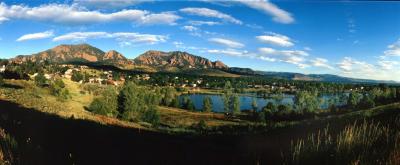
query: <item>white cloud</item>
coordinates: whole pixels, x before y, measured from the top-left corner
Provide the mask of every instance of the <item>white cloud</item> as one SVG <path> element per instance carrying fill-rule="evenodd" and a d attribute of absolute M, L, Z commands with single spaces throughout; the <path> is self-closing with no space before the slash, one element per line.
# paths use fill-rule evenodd
<path fill-rule="evenodd" d="M 293 64 L 299 67 L 300 68 L 304 68 L 309 67 L 309 65 L 305 63 L 307 62 L 305 58 L 306 57 L 310 55 L 307 52 L 299 50 L 277 50 L 270 48 L 260 48 L 258 49 L 260 53 L 260 54 L 266 58 L 270 59 L 274 59 L 277 61 L 285 62 L 288 63 Z"/>
<path fill-rule="evenodd" d="M 381 68 L 385 70 L 393 70 L 395 66 L 399 64 L 400 63 L 396 61 L 384 60 L 380 60 L 379 59 L 378 64 L 380 67 Z"/>
<path fill-rule="evenodd" d="M 199 29 L 193 26 L 183 26 L 182 29 L 192 32 L 197 30 Z"/>
<path fill-rule="evenodd" d="M 290 47 L 294 45 L 290 38 L 284 35 L 277 34 L 275 33 L 271 33 L 270 35 L 266 35 L 256 36 L 257 39 L 261 42 L 278 46 L 286 47 Z"/>
<path fill-rule="evenodd" d="M 139 19 L 138 23 L 148 25 L 158 24 L 162 24 L 177 25 L 176 20 L 180 19 L 180 16 L 177 15 L 172 12 L 162 12 L 164 13 L 150 14 L 144 17 L 140 20 Z"/>
<path fill-rule="evenodd" d="M 267 0 L 234 0 L 248 6 L 249 7 L 263 12 L 267 14 L 272 16 L 274 21 L 286 24 L 293 23 L 295 19 L 292 17 L 291 13 L 279 8 L 279 7 L 272 3 Z"/>
<path fill-rule="evenodd" d="M 359 73 L 368 74 L 376 74 L 377 68 L 373 65 L 363 61 L 359 61 L 354 59 L 350 57 L 345 57 L 341 62 L 337 64 L 342 71 L 346 74 L 361 74 Z"/>
<path fill-rule="evenodd" d="M 187 46 L 182 42 L 178 41 L 174 41 L 173 44 L 173 46 L 174 44 L 176 48 L 183 50 L 206 50 L 206 48 L 197 47 L 193 46 Z"/>
<path fill-rule="evenodd" d="M 73 32 L 71 33 L 70 33 L 53 38 L 53 41 L 63 41 L 67 40 L 76 41 L 84 41 L 88 39 L 107 38 L 113 38 L 121 44 L 119 45 L 125 45 L 123 46 L 132 45 L 133 43 L 144 44 L 156 44 L 161 42 L 165 42 L 168 38 L 168 37 L 163 35 L 145 34 L 136 33 L 128 32 L 108 33 L 106 32 Z"/>
<path fill-rule="evenodd" d="M 116 40 L 122 42 L 139 43 L 150 44 L 154 44 L 162 42 L 167 42 L 165 41 L 169 38 L 168 37 L 163 35 L 145 34 L 135 33 L 125 32 L 121 32 L 119 33 L 114 33 L 113 32 L 112 37 L 116 38 Z"/>
<path fill-rule="evenodd" d="M 22 19 L 57 23 L 61 24 L 74 25 L 81 25 L 99 23 L 103 23 L 115 21 L 130 21 L 139 24 L 147 25 L 152 24 L 165 24 L 172 25 L 176 24 L 176 20 L 180 19 L 180 17 L 172 12 L 156 13 L 150 13 L 149 11 L 141 10 L 123 10 L 111 13 L 105 13 L 98 11 L 91 11 L 79 6 L 75 4 L 71 5 L 61 4 L 53 4 L 43 5 L 36 7 L 32 7 L 21 5 L 15 5 L 9 6 L 2 2 L 0 5 L 0 18 L 4 20 Z"/>
<path fill-rule="evenodd" d="M 400 39 L 397 39 L 399 40 L 394 43 L 388 46 L 388 50 L 384 51 L 384 54 L 387 56 L 400 56 Z"/>
<path fill-rule="evenodd" d="M 188 33 L 193 36 L 201 37 L 202 35 L 201 33 L 203 32 L 198 28 L 193 26 L 187 25 L 188 26 L 183 26 L 181 29 L 185 30 L 191 33 Z"/>
<path fill-rule="evenodd" d="M 103 38 L 111 38 L 111 34 L 110 34 L 106 32 L 71 32 L 73 33 L 69 33 L 53 38 L 53 41 L 63 41 L 67 40 L 78 41 L 84 41 L 88 39 Z"/>
<path fill-rule="evenodd" d="M 0 24 L 3 22 L 10 20 L 9 19 L 5 17 L 1 17 L 0 15 Z M 0 9 L 1 9 L 1 8 L 0 7 Z"/>
<path fill-rule="evenodd" d="M 239 42 L 234 41 L 226 39 L 220 38 L 212 38 L 208 40 L 211 42 L 212 42 L 222 45 L 232 48 L 241 48 L 245 46 L 245 45 Z"/>
<path fill-rule="evenodd" d="M 32 40 L 40 39 L 49 38 L 53 36 L 54 34 L 52 30 L 49 31 L 41 32 L 38 33 L 26 34 L 18 38 L 16 41 L 21 42 L 21 41 Z"/>
<path fill-rule="evenodd" d="M 222 19 L 222 20 L 236 24 L 242 24 L 242 22 L 231 16 L 227 14 L 219 12 L 219 11 L 214 10 L 206 8 L 182 8 L 184 9 L 180 9 L 180 11 L 188 14 L 200 16 L 206 17 L 217 18 Z"/>
<path fill-rule="evenodd" d="M 241 57 L 245 56 L 249 57 L 249 55 L 247 51 L 241 51 L 234 49 L 227 49 L 223 50 L 217 49 L 211 49 L 206 51 L 209 53 L 216 54 L 220 54 L 232 56 L 236 56 Z"/>
<path fill-rule="evenodd" d="M 333 70 L 334 68 L 330 65 L 328 64 L 328 60 L 323 58 L 316 58 L 313 60 L 311 60 L 311 63 L 313 66 L 327 68 Z"/>
<path fill-rule="evenodd" d="M 380 57 L 376 65 L 362 61 L 357 60 L 350 57 L 344 57 L 342 61 L 336 64 L 345 76 L 366 79 L 388 80 L 392 80 L 394 79 L 398 81 L 400 81 L 399 76 L 400 78 L 400 73 L 399 62 L 386 59 L 384 58 L 386 57 Z"/>
<path fill-rule="evenodd" d="M 207 25 L 211 26 L 215 25 L 219 25 L 221 24 L 220 22 L 208 21 L 189 21 L 189 24 L 196 26 Z"/>
<path fill-rule="evenodd" d="M 304 47 L 304 50 L 308 51 L 312 51 L 313 50 L 309 47 Z"/>
<path fill-rule="evenodd" d="M 80 5 L 94 7 L 103 9 L 106 8 L 118 8 L 130 6 L 135 5 L 139 3 L 146 1 L 144 0 L 74 0 L 74 3 L 76 3 Z"/>

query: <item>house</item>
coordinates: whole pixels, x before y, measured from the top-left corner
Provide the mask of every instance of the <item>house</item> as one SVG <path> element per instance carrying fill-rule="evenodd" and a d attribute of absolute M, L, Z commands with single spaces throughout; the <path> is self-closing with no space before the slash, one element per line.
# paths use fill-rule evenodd
<path fill-rule="evenodd" d="M 1 73 L 5 72 L 6 68 L 4 64 L 0 69 L 0 73 Z"/>
<path fill-rule="evenodd" d="M 67 69 L 67 71 L 65 71 L 63 77 L 68 78 L 66 79 L 71 79 L 73 72 L 74 71 L 81 71 L 78 69 Z"/>
<path fill-rule="evenodd" d="M 194 88 L 198 87 L 197 86 L 197 85 L 198 84 L 194 83 L 190 85 Z"/>
<path fill-rule="evenodd" d="M 149 80 L 150 78 L 151 77 L 147 74 L 144 74 L 142 78 L 144 80 Z"/>
<path fill-rule="evenodd" d="M 88 69 L 90 67 L 83 65 L 82 66 L 81 64 L 80 69 Z"/>
<path fill-rule="evenodd" d="M 44 74 L 44 77 L 48 80 L 50 80 L 53 76 L 54 75 L 48 74 Z"/>
<path fill-rule="evenodd" d="M 107 80 L 106 83 L 108 85 L 113 85 L 118 86 L 118 82 L 111 80 Z"/>

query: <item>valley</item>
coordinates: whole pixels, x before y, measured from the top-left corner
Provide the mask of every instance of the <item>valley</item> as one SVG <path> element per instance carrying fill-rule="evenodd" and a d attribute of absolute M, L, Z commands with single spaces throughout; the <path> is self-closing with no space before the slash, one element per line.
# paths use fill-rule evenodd
<path fill-rule="evenodd" d="M 106 53 L 88 45 L 62 45 L 31 56 L 18 56 L 12 59 L 1 61 L 4 69 L 1 74 L 0 100 L 0 128 L 11 137 L 1 143 L 12 147 L 3 150 L 8 161 L 19 164 L 30 162 L 37 164 L 47 164 L 53 162 L 61 162 L 67 164 L 84 164 L 97 162 L 101 164 L 122 164 L 134 161 L 140 164 L 180 163 L 205 164 L 229 163 L 234 164 L 288 164 L 324 162 L 349 163 L 356 161 L 367 162 L 372 160 L 387 163 L 396 159 L 398 148 L 392 146 L 398 136 L 396 128 L 400 118 L 400 87 L 394 82 L 365 81 L 361 83 L 350 81 L 339 82 L 335 80 L 326 81 L 311 79 L 299 79 L 295 73 L 295 78 L 259 74 L 243 68 L 230 68 L 219 61 L 215 62 L 183 52 L 166 52 L 149 51 L 133 60 L 129 60 L 117 52 L 113 51 Z M 334 146 L 341 144 L 340 137 L 336 143 L 331 141 L 325 136 L 340 136 L 351 128 L 357 130 L 366 127 L 373 127 L 377 129 L 386 129 L 393 128 L 393 132 L 384 133 L 377 131 L 374 136 L 387 138 L 368 141 L 374 145 L 382 143 L 387 148 L 369 148 L 384 153 L 378 156 L 370 156 L 363 150 L 355 149 L 354 155 L 343 158 L 343 150 L 339 150 L 332 156 L 342 158 L 337 160 L 317 156 L 323 152 L 330 152 Z M 309 141 L 316 133 L 321 140 L 329 140 L 329 145 L 323 150 L 315 149 L 314 141 Z M 355 147 L 371 147 L 357 144 L 357 139 L 350 139 L 349 144 Z M 137 70 L 137 68 L 149 68 L 146 70 Z M 113 149 L 113 154 L 105 152 Z M 150 148 L 159 148 L 156 152 Z M 326 133 L 320 136 L 321 130 Z"/>

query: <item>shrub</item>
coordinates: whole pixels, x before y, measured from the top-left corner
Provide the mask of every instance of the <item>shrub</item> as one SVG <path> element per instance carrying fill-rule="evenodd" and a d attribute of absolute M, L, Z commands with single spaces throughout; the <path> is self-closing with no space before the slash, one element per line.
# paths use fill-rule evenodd
<path fill-rule="evenodd" d="M 50 83 L 49 90 L 50 88 L 50 93 L 55 96 L 59 99 L 61 100 L 65 100 L 69 98 L 70 98 L 69 91 L 69 90 L 65 88 L 65 86 L 64 82 L 60 79 L 56 79 L 55 81 Z"/>
<path fill-rule="evenodd" d="M 4 81 L 3 77 L 4 76 L 0 75 L 0 87 L 4 85 L 5 84 Z"/>
<path fill-rule="evenodd" d="M 17 164 L 15 156 L 17 151 L 18 145 L 15 139 L 8 134 L 6 134 L 4 130 L 0 128 L 0 164 Z"/>
<path fill-rule="evenodd" d="M 396 120 L 394 127 L 384 126 L 378 123 L 365 121 L 360 124 L 356 123 L 346 126 L 339 134 L 335 135 L 331 134 L 328 127 L 322 131 L 318 131 L 318 133 L 309 135 L 307 139 L 299 139 L 296 143 L 292 143 L 291 152 L 288 158 L 288 164 L 372 164 L 386 164 L 383 162 L 393 160 L 393 155 L 395 158 L 399 151 L 397 147 L 400 145 L 400 134 L 398 128 L 399 120 Z"/>
<path fill-rule="evenodd" d="M 118 97 L 118 101 L 119 105 L 118 110 L 122 119 L 132 121 L 138 121 L 142 119 L 142 115 L 149 112 L 146 111 L 154 110 L 154 106 L 156 106 L 160 104 L 161 98 L 157 93 L 144 87 L 140 87 L 135 84 L 136 83 L 131 82 L 127 82 L 123 88 L 122 89 Z"/>
<path fill-rule="evenodd" d="M 74 70 L 72 73 L 71 80 L 77 82 L 82 81 L 80 80 L 84 80 L 84 75 L 83 74 L 79 72 Z"/>
<path fill-rule="evenodd" d="M 103 91 L 102 96 L 95 98 L 91 104 L 90 104 L 88 109 L 92 112 L 98 114 L 107 116 L 112 117 L 116 117 L 118 114 L 117 108 L 118 106 L 117 98 L 117 94 L 114 88 L 112 87 L 108 87 Z"/>
<path fill-rule="evenodd" d="M 203 103 L 203 111 L 206 112 L 211 112 L 212 110 L 212 101 L 210 97 L 208 96 L 204 98 Z"/>
<path fill-rule="evenodd" d="M 37 74 L 34 79 L 36 86 L 41 87 L 42 87 L 47 84 L 47 79 L 45 77 L 43 72 L 41 72 Z"/>
<path fill-rule="evenodd" d="M 155 108 L 157 107 L 153 107 L 148 110 L 144 112 L 142 119 L 144 121 L 150 123 L 154 126 L 158 126 L 160 122 L 160 115 L 157 109 Z"/>
<path fill-rule="evenodd" d="M 205 121 L 206 120 L 201 119 L 203 120 L 200 120 L 197 124 L 196 123 L 193 127 L 201 133 L 204 133 L 207 129 L 208 126 L 207 125 Z"/>

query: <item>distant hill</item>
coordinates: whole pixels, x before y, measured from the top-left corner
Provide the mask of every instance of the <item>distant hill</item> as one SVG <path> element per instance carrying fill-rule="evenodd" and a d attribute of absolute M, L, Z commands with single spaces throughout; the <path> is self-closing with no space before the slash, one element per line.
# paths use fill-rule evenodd
<path fill-rule="evenodd" d="M 226 69 L 229 67 L 223 63 L 219 61 L 214 62 L 202 57 L 190 54 L 186 52 L 182 52 L 178 51 L 168 52 L 156 51 L 152 50 L 146 52 L 134 59 L 134 63 L 137 65 L 144 65 L 154 67 L 164 71 L 180 69 Z"/>
<path fill-rule="evenodd" d="M 237 77 L 242 75 L 247 76 L 264 76 L 274 78 L 291 80 L 314 81 L 330 82 L 353 83 L 398 83 L 394 81 L 385 81 L 351 78 L 328 74 L 307 74 L 284 72 L 275 72 L 255 71 L 249 68 L 229 67 L 220 61 L 212 61 L 208 59 L 185 52 L 178 51 L 166 52 L 152 50 L 144 53 L 132 60 L 127 58 L 120 53 L 114 50 L 105 52 L 88 44 L 78 44 L 74 45 L 60 45 L 42 52 L 30 55 L 19 55 L 9 61 L 20 63 L 28 61 L 39 62 L 48 61 L 58 63 L 85 64 L 100 68 L 104 67 L 111 68 L 115 67 L 120 69 L 144 72 L 164 72 L 181 73 L 199 75 L 203 75 L 227 77 Z"/>
<path fill-rule="evenodd" d="M 273 78 L 278 78 L 292 80 L 313 81 L 329 82 L 348 83 L 384 83 L 395 84 L 399 82 L 393 81 L 378 80 L 362 79 L 344 77 L 336 75 L 328 74 L 303 74 L 299 73 L 283 72 L 271 72 L 257 71 L 255 72 L 259 75 L 267 76 Z"/>
<path fill-rule="evenodd" d="M 83 62 L 103 63 L 108 64 L 121 65 L 132 64 L 132 62 L 116 51 L 113 50 L 106 53 L 99 49 L 88 44 L 79 44 L 75 45 L 60 45 L 42 52 L 30 55 L 20 55 L 10 60 L 19 63 L 29 61 L 37 62 L 46 61 L 58 63 Z"/>

